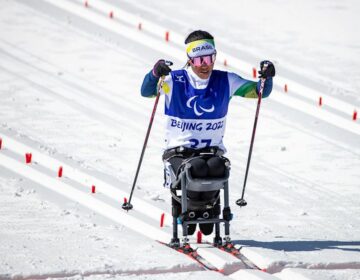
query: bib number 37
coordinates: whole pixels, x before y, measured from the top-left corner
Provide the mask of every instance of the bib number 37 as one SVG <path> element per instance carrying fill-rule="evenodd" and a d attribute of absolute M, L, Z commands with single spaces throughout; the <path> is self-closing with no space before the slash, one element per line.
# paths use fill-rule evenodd
<path fill-rule="evenodd" d="M 191 139 L 189 140 L 191 143 L 191 148 L 197 149 L 199 146 L 200 143 L 201 145 L 202 147 L 204 143 L 206 148 L 211 146 L 211 139 Z"/>

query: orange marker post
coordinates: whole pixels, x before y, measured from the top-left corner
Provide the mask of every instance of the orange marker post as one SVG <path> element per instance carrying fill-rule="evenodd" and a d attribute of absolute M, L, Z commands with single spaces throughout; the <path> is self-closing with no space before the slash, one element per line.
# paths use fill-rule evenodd
<path fill-rule="evenodd" d="M 165 213 L 163 213 L 161 214 L 160 223 L 160 227 L 163 227 L 164 225 L 164 223 Z"/>
<path fill-rule="evenodd" d="M 60 166 L 58 172 L 58 177 L 61 178 L 63 174 L 63 168 L 64 167 Z"/>
<path fill-rule="evenodd" d="M 202 243 L 202 233 L 203 232 L 199 231 L 197 233 L 197 242 L 198 244 Z"/>
<path fill-rule="evenodd" d="M 29 164 L 31 163 L 32 159 L 32 154 L 30 153 L 26 153 L 25 155 L 26 163 Z"/>

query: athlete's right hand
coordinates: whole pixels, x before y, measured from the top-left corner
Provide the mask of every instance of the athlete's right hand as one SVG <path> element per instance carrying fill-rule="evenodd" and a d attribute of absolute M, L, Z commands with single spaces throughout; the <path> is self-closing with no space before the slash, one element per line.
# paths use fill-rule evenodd
<path fill-rule="evenodd" d="M 174 64 L 170 61 L 167 61 L 163 59 L 160 59 L 154 66 L 152 72 L 155 77 L 159 78 L 162 76 L 167 76 L 171 71 L 170 67 L 168 67 L 173 65 Z"/>

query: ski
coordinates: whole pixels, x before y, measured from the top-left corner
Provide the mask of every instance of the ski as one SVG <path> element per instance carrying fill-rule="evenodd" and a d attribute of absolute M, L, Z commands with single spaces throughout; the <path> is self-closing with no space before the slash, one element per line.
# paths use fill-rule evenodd
<path fill-rule="evenodd" d="M 200 266 L 206 270 L 210 271 L 221 272 L 221 271 L 204 258 L 200 255 L 198 254 L 196 250 L 195 250 L 188 244 L 178 247 L 174 247 L 167 243 L 160 241 L 158 241 L 159 243 L 168 247 L 180 253 L 184 254 L 189 257 L 193 260 L 197 262 Z"/>
<path fill-rule="evenodd" d="M 222 245 L 215 245 L 209 242 L 206 242 L 206 244 L 208 244 L 219 249 L 220 250 L 230 254 L 237 258 L 245 265 L 246 269 L 250 269 L 263 270 L 256 265 L 252 262 L 245 256 L 240 252 L 240 249 L 237 249 L 232 242 Z"/>

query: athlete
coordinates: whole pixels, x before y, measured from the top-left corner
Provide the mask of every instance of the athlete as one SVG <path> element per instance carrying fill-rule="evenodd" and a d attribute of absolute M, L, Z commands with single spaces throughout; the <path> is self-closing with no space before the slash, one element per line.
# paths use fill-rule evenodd
<path fill-rule="evenodd" d="M 170 67 L 172 63 L 163 59 L 159 60 L 145 77 L 141 89 L 142 96 L 147 97 L 156 96 L 158 89 L 165 98 L 165 114 L 167 118 L 165 141 L 165 150 L 163 156 L 165 167 L 165 186 L 170 188 L 171 182 L 168 169 L 170 164 L 176 173 L 183 160 L 200 154 L 204 152 L 212 152 L 216 155 L 222 155 L 226 152 L 223 141 L 229 102 L 234 95 L 247 98 L 258 98 L 261 81 L 256 82 L 244 79 L 237 74 L 213 69 L 216 58 L 216 51 L 214 37 L 206 31 L 198 30 L 189 34 L 185 41 L 187 58 L 186 66 L 182 69 L 172 71 Z M 269 61 L 262 61 L 260 65 L 259 78 L 266 78 L 262 96 L 264 98 L 269 96 L 272 90 L 272 78 L 275 74 L 275 66 Z M 198 161 L 197 168 L 194 172 L 199 177 L 204 177 L 220 172 L 222 163 L 215 160 L 210 163 Z M 200 225 L 204 234 L 213 232 L 205 225 Z M 165 76 L 163 82 L 159 83 L 159 79 Z"/>

